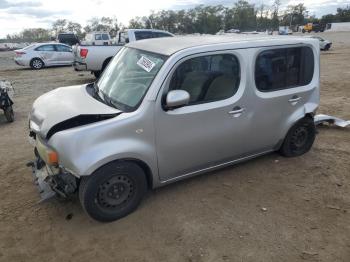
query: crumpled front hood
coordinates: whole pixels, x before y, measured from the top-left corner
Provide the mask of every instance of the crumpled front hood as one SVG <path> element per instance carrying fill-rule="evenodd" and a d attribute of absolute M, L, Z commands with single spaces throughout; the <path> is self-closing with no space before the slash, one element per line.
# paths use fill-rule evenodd
<path fill-rule="evenodd" d="M 33 131 L 40 134 L 45 138 L 50 130 L 61 123 L 67 123 L 70 119 L 74 119 L 74 125 L 70 127 L 79 126 L 79 119 L 83 117 L 82 125 L 88 123 L 87 118 L 108 115 L 118 115 L 121 111 L 104 104 L 92 97 L 86 90 L 87 85 L 80 86 L 71 86 L 58 88 L 43 95 L 35 100 L 30 116 L 30 126 Z M 61 126 L 61 130 L 65 130 Z M 90 122 L 96 122 L 97 120 Z"/>

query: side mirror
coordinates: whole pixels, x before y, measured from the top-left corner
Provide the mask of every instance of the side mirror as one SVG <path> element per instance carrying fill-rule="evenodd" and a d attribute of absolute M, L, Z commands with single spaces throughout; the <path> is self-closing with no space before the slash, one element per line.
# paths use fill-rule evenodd
<path fill-rule="evenodd" d="M 188 104 L 190 99 L 190 95 L 187 91 L 183 90 L 173 90 L 169 92 L 166 97 L 166 108 L 169 109 L 173 109 L 178 108 L 184 106 Z"/>

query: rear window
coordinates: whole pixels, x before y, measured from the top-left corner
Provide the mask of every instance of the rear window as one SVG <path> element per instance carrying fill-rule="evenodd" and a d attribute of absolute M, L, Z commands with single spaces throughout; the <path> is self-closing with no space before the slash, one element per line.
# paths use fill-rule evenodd
<path fill-rule="evenodd" d="M 167 37 L 171 37 L 173 36 L 167 33 L 159 32 L 153 32 L 153 36 L 154 38 Z"/>
<path fill-rule="evenodd" d="M 255 68 L 255 80 L 256 86 L 259 91 L 266 92 L 308 85 L 312 81 L 314 70 L 314 55 L 312 49 L 309 47 L 303 46 L 305 47 L 282 48 L 278 49 L 272 49 L 261 52 L 257 58 Z"/>
<path fill-rule="evenodd" d="M 153 33 L 150 31 L 137 31 L 136 33 L 135 31 L 135 36 L 136 40 L 140 40 L 145 39 L 153 38 Z"/>

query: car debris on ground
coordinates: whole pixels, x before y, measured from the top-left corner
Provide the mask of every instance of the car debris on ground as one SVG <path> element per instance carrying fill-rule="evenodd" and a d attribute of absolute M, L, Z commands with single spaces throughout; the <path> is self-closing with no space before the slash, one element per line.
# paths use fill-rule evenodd
<path fill-rule="evenodd" d="M 333 124 L 340 127 L 346 127 L 350 125 L 350 120 L 347 121 L 339 118 L 323 114 L 318 114 L 320 115 L 316 115 L 314 118 L 315 125 L 319 125 L 324 123 L 325 122 L 330 123 L 328 124 Z"/>

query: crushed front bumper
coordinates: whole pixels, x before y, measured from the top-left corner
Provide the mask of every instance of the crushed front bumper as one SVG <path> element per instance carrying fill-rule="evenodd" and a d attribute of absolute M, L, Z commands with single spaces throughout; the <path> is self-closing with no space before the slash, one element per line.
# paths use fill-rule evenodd
<path fill-rule="evenodd" d="M 34 180 L 34 182 L 38 189 L 40 195 L 41 201 L 44 201 L 51 198 L 56 195 L 56 192 L 52 190 L 51 186 L 50 185 L 47 181 L 49 177 L 49 173 L 45 164 L 43 164 L 41 160 L 38 157 L 35 161 L 31 162 L 30 162 L 26 165 L 32 167 L 32 173 Z"/>
<path fill-rule="evenodd" d="M 61 168 L 57 168 L 57 171 L 53 172 L 37 154 L 35 154 L 37 158 L 33 161 L 28 163 L 27 166 L 31 167 L 34 180 L 34 182 L 38 188 L 41 200 L 39 201 L 41 202 L 56 196 L 61 199 L 67 199 L 71 197 L 77 190 L 78 186 L 78 179 L 71 174 L 65 171 Z"/>

